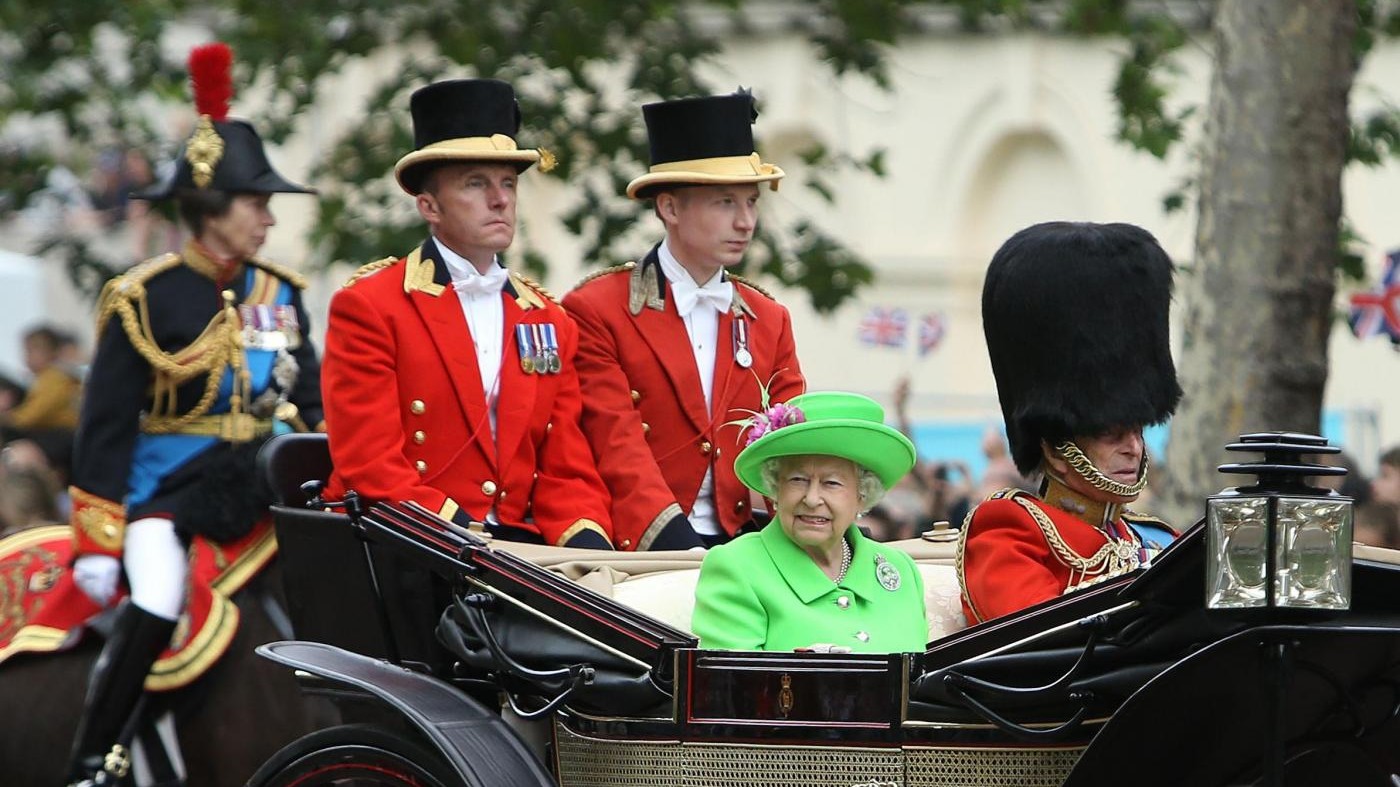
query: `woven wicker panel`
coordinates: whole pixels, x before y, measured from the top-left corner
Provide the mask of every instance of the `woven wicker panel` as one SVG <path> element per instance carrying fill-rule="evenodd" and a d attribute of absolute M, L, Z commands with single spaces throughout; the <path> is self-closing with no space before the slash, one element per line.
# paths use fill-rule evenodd
<path fill-rule="evenodd" d="M 688 744 L 684 746 L 688 768 L 684 780 L 674 783 L 692 787 L 733 787 L 737 785 L 759 785 L 781 787 L 905 787 L 903 754 L 897 749 L 881 749 L 713 744 Z"/>
<path fill-rule="evenodd" d="M 1082 748 L 1058 749 L 931 748 L 906 748 L 907 787 L 1060 787 L 1083 752 Z"/>
<path fill-rule="evenodd" d="M 561 787 L 676 787 L 680 782 L 678 776 L 682 770 L 682 746 L 677 742 L 642 742 L 605 740 L 578 735 L 556 724 L 556 743 Z"/>

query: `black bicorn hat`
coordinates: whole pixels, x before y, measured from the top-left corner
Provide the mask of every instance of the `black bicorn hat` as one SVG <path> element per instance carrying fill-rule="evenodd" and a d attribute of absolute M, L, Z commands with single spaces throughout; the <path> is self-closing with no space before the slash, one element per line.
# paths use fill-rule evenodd
<path fill-rule="evenodd" d="M 651 163 L 649 171 L 628 183 L 627 196 L 639 199 L 649 198 L 661 185 L 689 185 L 755 183 L 768 182 L 775 191 L 784 173 L 781 168 L 763 161 L 755 149 L 752 126 L 757 117 L 753 96 L 745 89 L 734 94 L 673 100 L 644 105 L 642 109 L 648 132 Z"/>
<path fill-rule="evenodd" d="M 211 189 L 229 192 L 268 194 L 273 193 L 302 193 L 315 194 L 315 190 L 287 180 L 271 166 L 258 133 L 248 121 L 227 118 L 228 101 L 232 94 L 231 70 L 233 54 L 226 44 L 216 43 L 194 48 L 190 55 L 189 64 L 196 108 L 200 114 L 194 130 L 181 149 L 174 171 L 162 181 L 142 191 L 131 194 L 134 198 L 153 201 L 169 199 L 183 190 Z"/>
<path fill-rule="evenodd" d="M 518 148 L 516 139 L 521 123 L 521 113 L 512 86 L 504 81 L 492 79 L 455 79 L 433 83 L 415 91 L 410 98 L 410 108 L 413 120 L 415 150 L 402 157 L 395 166 L 395 177 L 404 191 L 415 195 L 420 192 L 424 176 L 436 165 L 456 161 L 496 162 L 514 164 L 520 172 L 540 161 L 542 172 L 553 167 L 553 157 L 546 151 Z"/>
<path fill-rule="evenodd" d="M 1120 427 L 1146 426 L 1166 421 L 1182 396 L 1170 351 L 1169 318 L 1174 263 L 1150 233 L 1135 225 L 1054 222 L 1035 225 L 1013 235 L 995 254 L 987 270 L 982 297 L 983 326 L 1013 459 L 1021 472 L 1028 475 L 1041 465 L 1041 441 L 1051 444 Z"/>

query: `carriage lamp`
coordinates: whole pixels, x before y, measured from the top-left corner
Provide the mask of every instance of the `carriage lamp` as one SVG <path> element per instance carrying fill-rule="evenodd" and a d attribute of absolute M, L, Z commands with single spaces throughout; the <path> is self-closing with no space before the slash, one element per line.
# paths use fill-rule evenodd
<path fill-rule="evenodd" d="M 1255 484 L 1226 489 L 1207 499 L 1206 607 L 1221 610 L 1346 610 L 1350 607 L 1353 513 L 1353 501 L 1329 489 L 1309 486 L 1308 477 L 1345 475 L 1346 469 L 1307 462 L 1305 456 L 1340 452 L 1321 437 L 1293 433 L 1273 432 L 1243 435 L 1226 450 L 1263 453 L 1263 460 L 1220 465 L 1220 473 L 1256 475 Z"/>

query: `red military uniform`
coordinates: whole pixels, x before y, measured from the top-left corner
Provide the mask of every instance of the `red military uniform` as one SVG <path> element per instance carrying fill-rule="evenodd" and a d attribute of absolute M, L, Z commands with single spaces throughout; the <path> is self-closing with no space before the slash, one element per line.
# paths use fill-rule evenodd
<path fill-rule="evenodd" d="M 733 307 L 719 315 L 711 407 L 707 410 L 691 344 L 653 250 L 640 264 L 629 263 L 591 277 L 564 298 L 564 304 L 579 326 L 579 373 L 586 391 L 582 425 L 598 459 L 598 468 L 613 497 L 611 511 L 617 548 L 641 551 L 669 541 L 665 531 L 679 513 L 690 514 L 706 471 L 712 468 L 716 515 L 723 530 L 731 536 L 752 519 L 748 491 L 734 474 L 734 460 L 745 443 L 739 426 L 726 425 L 762 408 L 762 387 L 767 385 L 770 402 L 784 402 L 804 392 L 788 311 L 765 292 L 734 277 Z M 752 366 L 745 368 L 736 361 L 736 321 L 745 335 Z"/>
<path fill-rule="evenodd" d="M 328 491 L 334 497 L 351 488 L 371 500 L 414 501 L 448 519 L 460 514 L 483 521 L 494 506 L 498 521 L 536 532 L 549 544 L 563 544 L 589 530 L 610 541 L 607 495 L 593 466 L 593 457 L 579 429 L 580 393 L 575 363 L 578 330 L 561 308 L 534 283 L 513 274 L 504 287 L 503 361 L 494 441 L 470 332 L 445 264 L 431 240 L 405 258 L 374 263 L 362 269 L 331 301 L 322 386 L 334 471 Z M 526 373 L 519 362 L 516 325 L 554 326 L 560 363 L 558 373 Z"/>
<path fill-rule="evenodd" d="M 1058 507 L 1021 490 L 1002 490 L 974 508 L 961 530 L 957 566 L 965 616 L 971 624 L 1012 613 L 1056 597 L 1070 590 L 1140 567 L 1177 533 L 1160 520 L 1089 500 L 1052 479 L 1045 497 L 1065 507 Z M 1072 514 L 1064 508 L 1072 508 L 1083 513 Z M 1091 524 L 1087 519 L 1105 524 Z"/>

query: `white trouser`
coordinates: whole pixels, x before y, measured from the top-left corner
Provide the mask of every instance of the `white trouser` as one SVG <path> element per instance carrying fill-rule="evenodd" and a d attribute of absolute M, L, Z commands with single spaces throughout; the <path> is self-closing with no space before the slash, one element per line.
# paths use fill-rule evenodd
<path fill-rule="evenodd" d="M 169 620 L 177 620 L 184 604 L 188 561 L 186 550 L 176 535 L 171 519 L 149 517 L 130 523 L 126 529 L 123 560 L 132 603 L 150 613 Z"/>

